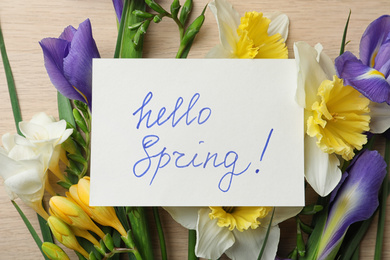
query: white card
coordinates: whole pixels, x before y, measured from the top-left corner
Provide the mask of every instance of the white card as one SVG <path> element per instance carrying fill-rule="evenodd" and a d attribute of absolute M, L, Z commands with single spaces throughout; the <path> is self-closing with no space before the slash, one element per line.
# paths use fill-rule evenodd
<path fill-rule="evenodd" d="M 90 205 L 113 206 L 304 206 L 304 195 L 303 110 L 295 103 L 296 71 L 294 60 L 175 59 L 94 59 L 93 67 L 91 183 Z"/>

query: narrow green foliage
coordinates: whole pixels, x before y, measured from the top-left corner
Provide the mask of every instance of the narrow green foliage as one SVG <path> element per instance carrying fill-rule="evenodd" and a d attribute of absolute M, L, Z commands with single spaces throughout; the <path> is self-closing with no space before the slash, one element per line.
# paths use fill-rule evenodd
<path fill-rule="evenodd" d="M 15 201 L 11 201 L 14 206 L 18 212 L 25 224 L 33 238 L 45 259 L 48 260 L 49 260 L 45 254 L 43 253 L 41 248 L 42 246 L 42 242 L 35 230 L 28 219 L 20 208 Z"/>
<path fill-rule="evenodd" d="M 161 257 L 162 260 L 167 260 L 167 256 L 166 245 L 163 231 L 159 214 L 158 207 L 153 207 L 153 213 L 155 221 L 159 239 L 160 243 Z"/>
<path fill-rule="evenodd" d="M 270 219 L 269 222 L 266 234 L 262 247 L 258 256 L 258 260 L 261 260 L 262 258 L 262 256 L 265 250 L 266 246 L 270 231 L 274 215 L 275 212 L 275 208 L 273 208 L 272 214 Z"/>
<path fill-rule="evenodd" d="M 195 255 L 196 237 L 196 230 L 188 230 L 188 260 L 196 260 L 199 258 Z"/>
<path fill-rule="evenodd" d="M 16 128 L 19 135 L 22 135 L 19 128 L 19 124 L 22 120 L 22 118 L 19 104 L 16 89 L 14 80 L 11 68 L 6 50 L 6 49 L 2 32 L 1 27 L 0 28 L 0 50 L 3 62 L 4 69 L 7 81 L 8 88 L 13 114 Z"/>
<path fill-rule="evenodd" d="M 64 120 L 72 125 L 76 125 L 75 121 L 74 120 L 72 111 L 73 109 L 70 100 L 61 94 L 62 93 L 57 92 L 57 102 L 59 117 L 60 120 Z"/>
<path fill-rule="evenodd" d="M 303 255 L 304 257 L 306 253 L 305 246 L 305 242 L 304 242 L 301 230 L 301 222 L 298 217 L 296 217 L 297 235 L 297 248 L 298 254 L 302 257 Z"/>
<path fill-rule="evenodd" d="M 58 181 L 57 184 L 64 188 L 68 190 L 72 185 L 71 183 L 66 182 L 62 181 Z"/>
<path fill-rule="evenodd" d="M 378 260 L 382 259 L 382 255 L 383 241 L 385 229 L 386 211 L 387 200 L 389 187 L 388 177 L 390 158 L 390 140 L 386 138 L 385 153 L 385 159 L 387 166 L 387 172 L 382 184 L 380 196 L 379 213 L 378 217 L 377 234 L 375 247 L 375 251 L 374 260 Z"/>
<path fill-rule="evenodd" d="M 193 6 L 193 1 L 191 0 L 186 0 L 184 4 L 180 13 L 179 20 L 184 26 L 187 21 L 190 13 L 191 13 Z"/>
<path fill-rule="evenodd" d="M 345 50 L 345 46 L 347 45 L 346 39 L 348 27 L 351 14 L 351 10 L 350 10 L 347 21 L 345 26 L 343 35 L 342 40 L 341 46 L 340 49 L 340 55 L 342 55 L 343 54 Z"/>
<path fill-rule="evenodd" d="M 296 248 L 288 255 L 288 259 L 295 260 L 299 259 L 298 258 L 298 249 Z"/>

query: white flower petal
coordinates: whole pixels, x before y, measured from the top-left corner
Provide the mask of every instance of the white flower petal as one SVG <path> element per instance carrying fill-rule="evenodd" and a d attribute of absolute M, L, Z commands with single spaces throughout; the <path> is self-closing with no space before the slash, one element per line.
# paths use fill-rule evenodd
<path fill-rule="evenodd" d="M 305 135 L 305 175 L 306 179 L 313 189 L 321 196 L 326 196 L 336 187 L 339 182 L 341 178 L 341 171 L 338 167 L 340 163 L 336 155 L 324 153 L 316 144 L 316 138 Z"/>
<path fill-rule="evenodd" d="M 323 46 L 319 43 L 314 47 L 318 54 L 317 55 L 317 61 L 320 65 L 320 66 L 327 76 L 328 79 L 333 79 L 333 76 L 336 75 L 336 71 L 334 63 L 331 58 L 327 55 L 325 53 L 323 50 Z"/>
<path fill-rule="evenodd" d="M 24 160 L 29 160 L 36 159 L 39 157 L 32 148 L 33 147 L 18 145 L 17 145 L 13 147 L 13 149 L 9 152 L 8 156 L 12 159 L 17 161 Z"/>
<path fill-rule="evenodd" d="M 238 13 L 228 1 L 224 0 L 213 0 L 208 6 L 213 13 L 217 21 L 219 32 L 220 41 L 225 49 L 230 52 L 233 52 L 239 39 L 237 32 L 237 30 L 240 24 L 240 16 Z"/>
<path fill-rule="evenodd" d="M 65 129 L 62 134 L 61 137 L 58 142 L 57 145 L 61 144 L 66 141 L 73 132 L 73 129 Z"/>
<path fill-rule="evenodd" d="M 0 153 L 0 176 L 5 180 L 6 180 L 11 177 L 18 172 L 22 170 L 23 166 L 21 162 L 18 162 L 8 157 L 9 156 L 3 153 Z"/>
<path fill-rule="evenodd" d="M 24 195 L 33 194 L 39 191 L 44 188 L 43 185 L 42 179 L 39 172 L 38 173 L 39 169 L 35 168 L 28 168 L 23 171 L 19 172 L 16 174 L 8 178 L 4 181 L 4 185 L 5 185 L 13 192 L 19 195 Z"/>
<path fill-rule="evenodd" d="M 256 229 L 249 229 L 242 232 L 235 229 L 233 233 L 236 239 L 236 241 L 234 245 L 225 252 L 227 256 L 234 260 L 256 260 L 258 257 L 266 236 L 267 228 L 259 227 Z M 280 237 L 280 230 L 278 226 L 271 227 L 265 249 L 263 253 L 262 259 L 266 260 L 271 259 L 275 259 L 276 254 Z"/>
<path fill-rule="evenodd" d="M 49 134 L 44 126 L 29 122 L 23 122 L 25 121 L 21 122 L 20 121 L 19 126 L 20 130 L 25 137 L 30 140 L 45 140 L 49 139 Z"/>
<path fill-rule="evenodd" d="M 275 207 L 275 212 L 272 221 L 272 226 L 274 226 L 282 222 L 295 216 L 301 211 L 303 207 Z M 272 210 L 264 219 L 260 220 L 260 225 L 265 228 L 268 227 L 270 219 L 271 219 L 272 215 Z"/>
<path fill-rule="evenodd" d="M 222 44 L 218 44 L 207 53 L 205 57 L 208 58 L 235 58 L 233 54 L 233 53 L 230 52 L 226 50 Z"/>
<path fill-rule="evenodd" d="M 184 227 L 188 229 L 190 229 L 195 230 L 196 228 L 198 216 L 199 207 L 164 207 L 165 210 L 170 214 L 173 219 Z"/>
<path fill-rule="evenodd" d="M 8 153 L 15 145 L 14 136 L 15 135 L 12 135 L 8 133 L 7 133 L 2 136 L 2 142 L 3 146 Z"/>
<path fill-rule="evenodd" d="M 53 116 L 49 116 L 45 113 L 44 112 L 40 112 L 40 113 L 35 114 L 30 121 L 32 123 L 34 123 L 40 125 L 44 125 L 49 124 L 56 121 Z"/>
<path fill-rule="evenodd" d="M 208 208 L 200 208 L 199 213 L 197 227 L 197 241 L 196 245 L 195 252 L 197 256 L 209 259 L 217 259 L 228 249 L 234 244 L 235 240 L 232 232 L 228 228 L 222 227 L 217 226 L 217 219 L 210 220 L 209 213 L 212 211 Z"/>
<path fill-rule="evenodd" d="M 279 33 L 280 33 L 285 42 L 287 39 L 288 35 L 289 23 L 289 19 L 287 15 L 282 13 L 273 13 L 271 14 L 265 14 L 265 16 L 271 20 L 271 22 L 268 29 L 268 35 L 273 35 Z"/>
<path fill-rule="evenodd" d="M 371 118 L 370 125 L 370 132 L 375 133 L 382 133 L 386 131 L 386 130 L 390 128 L 390 107 L 386 102 L 382 103 L 370 102 L 369 109 L 370 107 L 370 114 Z"/>
<path fill-rule="evenodd" d="M 305 42 L 295 42 L 294 45 L 294 50 L 298 71 L 298 79 L 296 95 L 296 100 L 298 104 L 302 107 L 307 108 L 311 108 L 312 104 L 316 101 L 317 97 L 317 91 L 322 81 L 328 79 L 326 74 L 317 61 L 318 54 L 316 50 Z"/>

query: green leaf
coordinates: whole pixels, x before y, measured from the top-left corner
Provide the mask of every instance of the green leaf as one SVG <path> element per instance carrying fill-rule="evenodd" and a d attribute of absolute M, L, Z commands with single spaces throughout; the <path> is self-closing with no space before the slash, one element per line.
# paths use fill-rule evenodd
<path fill-rule="evenodd" d="M 60 120 L 63 120 L 62 119 L 74 126 L 76 125 L 74 120 L 72 110 L 73 112 L 73 109 L 70 100 L 61 94 L 62 93 L 57 92 L 57 102 L 59 117 Z"/>
<path fill-rule="evenodd" d="M 153 213 L 156 226 L 160 243 L 161 257 L 162 260 L 167 260 L 167 256 L 166 245 L 163 230 L 159 214 L 158 207 L 153 207 Z M 190 242 L 189 245 L 189 249 L 187 250 L 190 250 Z"/>
<path fill-rule="evenodd" d="M 346 24 L 344 30 L 341 46 L 340 51 L 340 55 L 342 55 L 344 53 L 346 44 L 347 44 L 346 41 L 347 32 L 350 18 L 351 14 L 351 10 L 350 10 Z"/>
<path fill-rule="evenodd" d="M 273 208 L 272 214 L 270 220 L 267 230 L 265 238 L 261 249 L 258 257 L 258 260 L 261 260 L 263 254 L 265 250 L 266 246 L 270 231 L 274 215 L 275 211 L 275 208 Z"/>
<path fill-rule="evenodd" d="M 47 221 L 38 214 L 37 215 L 38 219 L 41 230 L 42 235 L 44 243 L 45 242 L 49 242 L 54 243 L 52 234 L 49 225 L 48 227 Z"/>
<path fill-rule="evenodd" d="M 28 219 L 20 208 L 15 201 L 11 201 L 14 206 L 18 212 L 25 224 L 33 238 L 36 243 L 42 254 L 46 260 L 50 260 L 48 258 L 43 252 L 41 248 L 42 246 L 42 242 L 35 230 L 31 224 Z"/>
<path fill-rule="evenodd" d="M 14 119 L 17 131 L 19 135 L 23 135 L 20 131 L 18 123 L 22 121 L 22 118 L 19 104 L 16 89 L 14 80 L 7 53 L 1 28 L 1 25 L 0 27 L 0 50 L 2 58 L 7 81 L 8 88 Z"/>
<path fill-rule="evenodd" d="M 390 140 L 386 138 L 385 153 L 385 159 L 387 166 L 386 170 L 387 172 L 382 184 L 380 197 L 379 212 L 378 217 L 377 234 L 375 247 L 375 251 L 374 260 L 378 260 L 382 259 L 382 253 L 384 233 L 385 229 L 386 211 L 387 200 L 389 187 L 388 178 L 389 167 L 390 157 Z"/>

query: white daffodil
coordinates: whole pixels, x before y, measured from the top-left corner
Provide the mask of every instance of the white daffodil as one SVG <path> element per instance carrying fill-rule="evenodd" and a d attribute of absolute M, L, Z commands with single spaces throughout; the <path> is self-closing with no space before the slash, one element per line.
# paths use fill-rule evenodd
<path fill-rule="evenodd" d="M 305 109 L 305 176 L 307 181 L 319 195 L 326 196 L 334 189 L 341 179 L 339 155 L 345 160 L 353 159 L 355 149 L 360 150 L 368 140 L 364 132 L 369 130 L 369 100 L 361 95 L 358 91 L 350 86 L 344 86 L 343 81 L 337 77 L 333 61 L 322 51 L 322 47 L 319 43 L 314 48 L 303 42 L 298 42 L 293 45 L 298 69 L 298 81 L 296 95 L 297 103 Z"/>
<path fill-rule="evenodd" d="M 224 252 L 229 258 L 238 260 L 245 259 L 250 260 L 257 259 L 265 239 L 266 234 L 272 213 L 272 207 L 170 207 L 164 208 L 169 212 L 173 219 L 188 229 L 196 230 L 197 236 L 195 251 L 197 256 L 209 259 L 218 259 Z M 275 259 L 280 235 L 280 231 L 277 224 L 296 215 L 301 211 L 302 207 L 275 208 L 274 215 L 264 253 L 262 259 Z"/>
<path fill-rule="evenodd" d="M 209 52 L 206 56 L 208 58 L 288 58 L 288 52 L 285 44 L 288 34 L 289 18 L 284 14 L 277 13 L 265 16 L 261 13 L 255 12 L 248 12 L 241 18 L 237 11 L 233 8 L 231 4 L 225 0 L 214 0 L 208 6 L 211 10 L 216 18 L 219 30 L 220 43 Z"/>
<path fill-rule="evenodd" d="M 71 129 L 66 129 L 66 121 L 64 120 L 56 121 L 53 117 L 46 114 L 42 112 L 35 115 L 33 117 L 29 122 L 20 122 L 19 125 L 20 130 L 28 141 L 28 142 L 21 137 L 17 138 L 16 141 L 19 144 L 23 144 L 27 145 L 29 142 L 38 147 L 49 145 L 53 146 L 53 151 L 50 160 L 48 168 L 52 172 L 59 178 L 63 180 L 63 176 L 59 168 L 59 162 L 61 151 L 61 144 L 72 134 L 73 130 Z"/>

